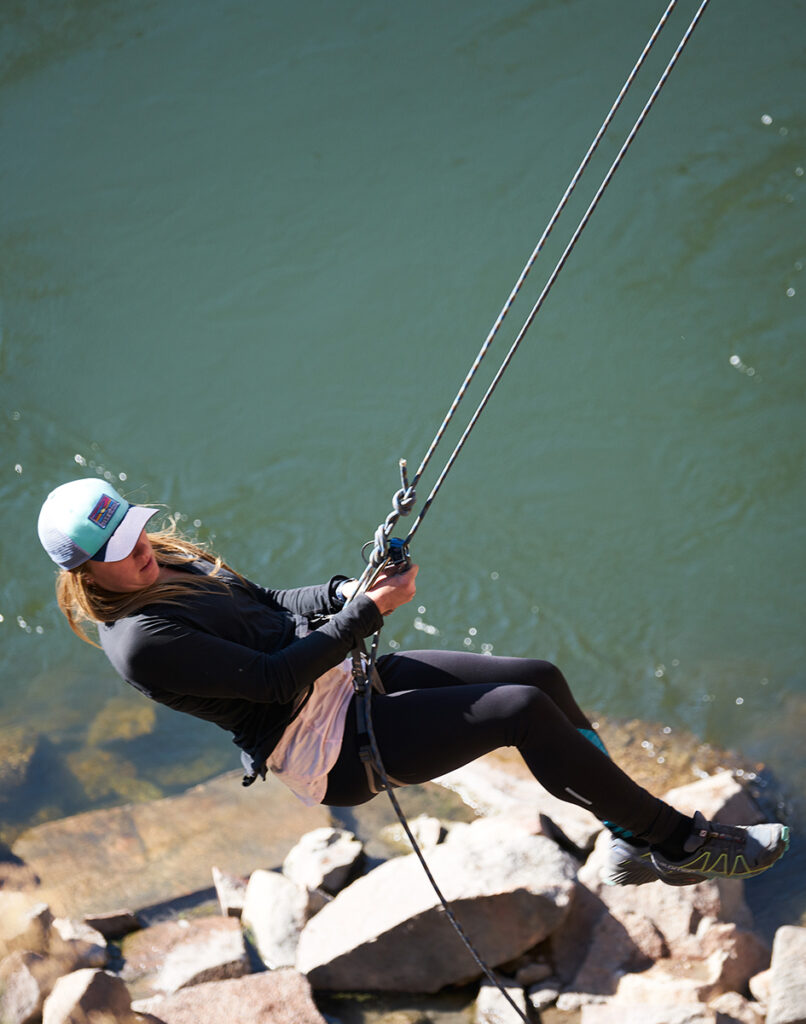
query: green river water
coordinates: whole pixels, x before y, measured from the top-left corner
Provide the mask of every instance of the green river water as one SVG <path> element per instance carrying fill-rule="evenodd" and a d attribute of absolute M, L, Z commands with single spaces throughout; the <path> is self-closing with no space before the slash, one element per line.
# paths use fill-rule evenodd
<path fill-rule="evenodd" d="M 271 586 L 290 586 L 361 570 L 360 549 L 389 510 L 400 456 L 415 468 L 579 161 L 664 8 L 661 3 L 587 0 L 306 0 L 284 4 L 251 0 L 4 0 L 0 25 L 0 743 L 38 742 L 35 778 L 0 798 L 0 833 L 8 842 L 25 825 L 115 801 L 176 791 L 238 763 L 225 733 L 145 704 L 118 681 L 100 654 L 73 638 L 53 604 L 51 566 L 37 544 L 35 518 L 49 488 L 81 475 L 108 475 L 133 501 L 163 502 L 241 571 Z M 539 655 L 558 661 L 589 709 L 684 729 L 768 766 L 785 787 L 792 823 L 806 822 L 804 621 L 806 417 L 806 145 L 806 8 L 796 0 L 714 0 L 416 537 L 419 597 L 389 622 L 384 643 Z M 682 1 L 528 280 L 468 398 L 469 414 L 513 338 L 697 5 Z M 767 891 L 797 921 L 806 907 L 802 849 L 796 827 L 792 864 Z M 457 434 L 451 431 L 419 490 L 423 499 Z"/>

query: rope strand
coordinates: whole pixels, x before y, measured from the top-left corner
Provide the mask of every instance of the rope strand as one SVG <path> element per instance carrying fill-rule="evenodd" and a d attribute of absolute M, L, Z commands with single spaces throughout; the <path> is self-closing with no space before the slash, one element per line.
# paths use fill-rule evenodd
<path fill-rule="evenodd" d="M 618 168 L 622 160 L 647 116 L 693 32 L 710 0 L 702 0 L 697 11 L 604 178 L 537 300 L 474 413 L 442 470 L 405 540 L 406 545 L 410 543 L 470 434 L 540 309 Z"/>
<path fill-rule="evenodd" d="M 553 213 L 484 342 L 414 476 L 412 486 L 416 486 L 447 429 L 500 328 L 559 218 L 623 101 L 676 4 L 678 0 L 671 0 L 644 47 L 642 52 L 621 88 Z"/>

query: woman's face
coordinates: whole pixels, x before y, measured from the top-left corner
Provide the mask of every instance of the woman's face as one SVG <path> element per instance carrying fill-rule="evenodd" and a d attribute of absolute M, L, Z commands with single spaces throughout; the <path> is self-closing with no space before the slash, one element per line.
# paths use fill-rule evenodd
<path fill-rule="evenodd" d="M 160 568 L 155 558 L 151 543 L 143 529 L 132 551 L 126 558 L 112 562 L 89 561 L 84 563 L 89 574 L 100 587 L 107 591 L 123 593 L 134 592 L 154 584 L 160 576 Z"/>

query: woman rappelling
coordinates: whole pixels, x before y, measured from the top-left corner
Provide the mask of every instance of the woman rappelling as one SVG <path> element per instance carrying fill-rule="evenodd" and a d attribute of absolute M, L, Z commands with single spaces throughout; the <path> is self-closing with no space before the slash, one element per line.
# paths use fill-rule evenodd
<path fill-rule="evenodd" d="M 350 653 L 381 628 L 385 617 L 414 598 L 417 566 L 398 573 L 384 571 L 362 592 L 357 581 L 337 575 L 325 583 L 291 590 L 260 587 L 172 528 L 148 533 L 146 527 L 158 509 L 131 504 L 103 479 L 80 479 L 56 488 L 42 505 L 38 525 L 40 541 L 58 567 L 57 602 L 75 633 L 91 642 L 85 624 L 93 623 L 104 652 L 119 676 L 150 699 L 211 722 L 231 732 L 242 753 L 248 782 L 271 771 L 306 804 L 353 806 L 371 800 L 375 790 L 363 759 Z M 375 735 L 389 778 L 401 785 L 421 784 L 503 746 L 516 746 L 532 774 L 555 796 L 591 810 L 613 833 L 606 880 L 614 884 L 639 884 L 657 879 L 676 886 L 716 877 L 750 878 L 770 868 L 787 850 L 790 830 L 782 824 L 728 826 L 686 816 L 635 783 L 610 758 L 559 669 L 547 661 L 444 651 L 399 651 L 376 659 L 380 690 L 370 696 Z"/>

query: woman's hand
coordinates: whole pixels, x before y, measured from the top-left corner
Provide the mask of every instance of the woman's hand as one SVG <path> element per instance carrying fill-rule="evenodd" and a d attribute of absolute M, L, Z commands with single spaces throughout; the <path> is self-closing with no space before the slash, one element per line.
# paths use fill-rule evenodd
<path fill-rule="evenodd" d="M 378 578 L 366 592 L 367 596 L 374 602 L 383 615 L 387 615 L 402 605 L 412 600 L 416 592 L 415 579 L 419 570 L 418 565 L 412 565 L 408 570 L 402 573 L 390 573 L 382 572 Z"/>

